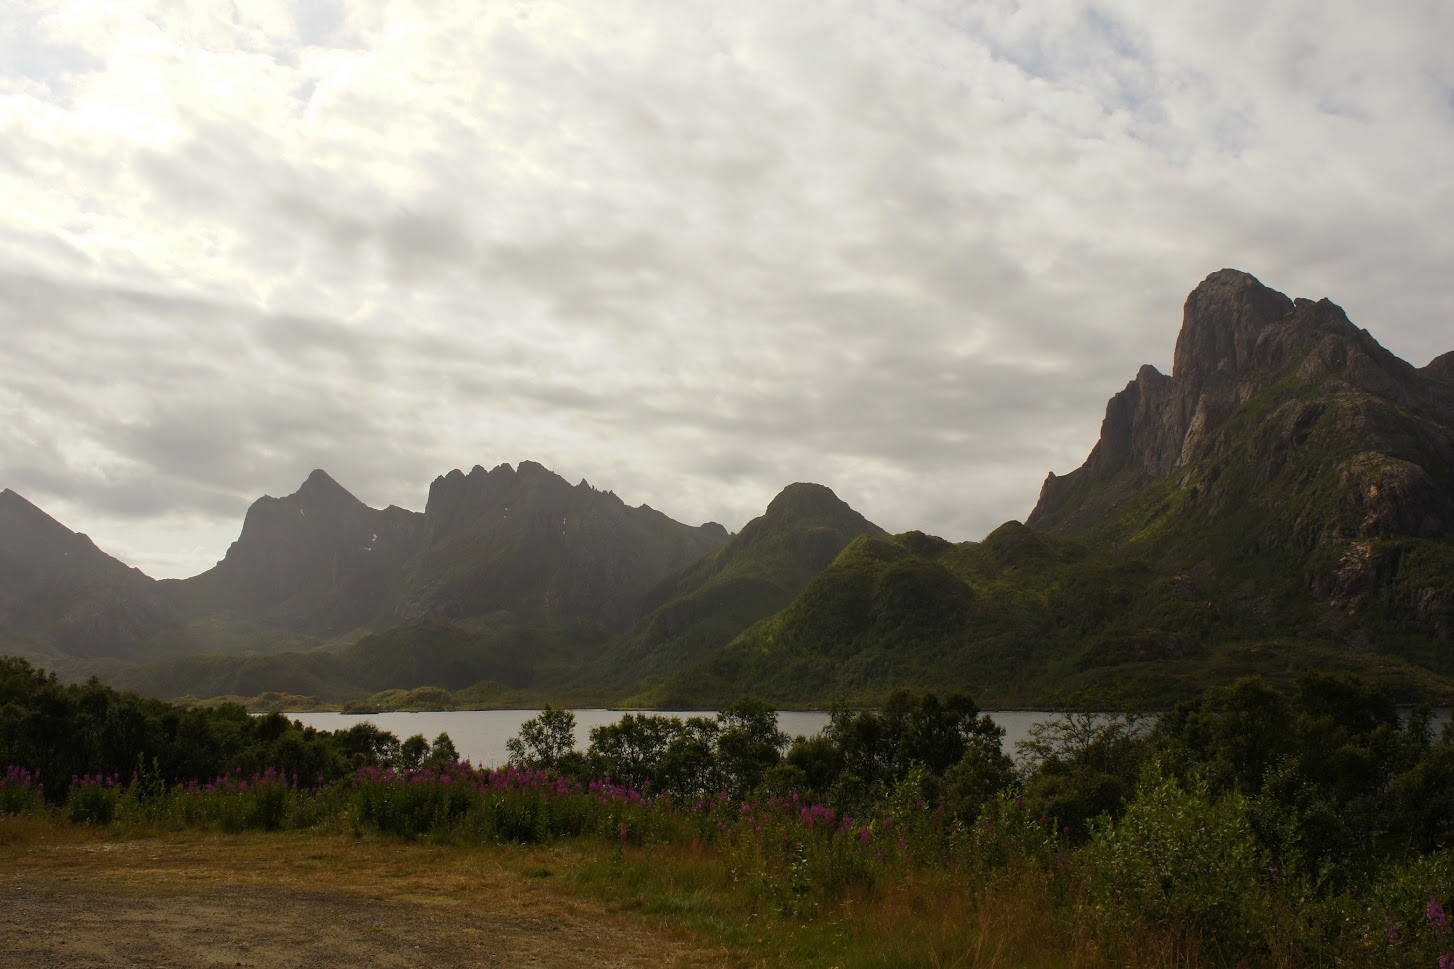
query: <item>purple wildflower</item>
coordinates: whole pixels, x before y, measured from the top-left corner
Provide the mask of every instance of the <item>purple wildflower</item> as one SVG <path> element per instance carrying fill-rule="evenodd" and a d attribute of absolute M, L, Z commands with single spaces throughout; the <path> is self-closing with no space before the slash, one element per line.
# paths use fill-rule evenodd
<path fill-rule="evenodd" d="M 1448 917 L 1441 903 L 1431 898 L 1426 905 L 1426 918 L 1431 927 L 1437 929 L 1448 929 Z"/>

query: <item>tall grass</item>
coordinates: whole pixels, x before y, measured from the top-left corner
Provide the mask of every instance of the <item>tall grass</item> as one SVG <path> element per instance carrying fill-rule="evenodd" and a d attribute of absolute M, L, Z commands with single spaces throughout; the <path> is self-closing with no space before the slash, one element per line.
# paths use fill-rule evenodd
<path fill-rule="evenodd" d="M 791 796 L 740 800 L 723 795 L 686 801 L 599 781 L 587 784 L 512 767 L 491 772 L 460 763 L 412 771 L 364 769 L 337 783 L 308 782 L 270 770 L 163 788 L 144 775 L 76 778 L 64 805 L 47 808 L 36 777 L 11 767 L 0 782 L 0 813 L 56 816 L 59 822 L 165 830 L 199 828 L 225 831 L 322 829 L 454 843 L 515 843 L 566 866 L 570 884 L 649 917 L 672 921 L 730 947 L 752 965 L 848 967 L 1134 966 L 1412 966 L 1447 969 L 1454 959 L 1447 909 L 1454 903 L 1454 854 L 1447 850 L 1388 868 L 1377 882 L 1330 894 L 1281 873 L 1257 852 L 1243 803 L 1150 772 L 1121 821 L 1098 823 L 1089 842 L 1079 845 L 1009 795 L 994 800 L 972 824 L 911 796 L 893 797 L 858 818 Z"/>

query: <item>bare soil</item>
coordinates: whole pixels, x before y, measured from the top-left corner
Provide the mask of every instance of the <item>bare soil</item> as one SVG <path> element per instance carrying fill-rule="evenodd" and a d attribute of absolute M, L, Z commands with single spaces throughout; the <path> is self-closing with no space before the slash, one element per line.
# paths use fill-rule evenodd
<path fill-rule="evenodd" d="M 271 969 L 434 967 L 672 967 L 702 969 L 732 966 L 735 962 L 637 914 L 610 910 L 600 902 L 573 894 L 547 866 L 525 873 L 509 849 L 464 849 L 315 834 L 227 835 L 191 832 L 121 838 L 114 833 L 0 816 L 0 967 L 79 969 L 95 967 L 265 967 Z"/>

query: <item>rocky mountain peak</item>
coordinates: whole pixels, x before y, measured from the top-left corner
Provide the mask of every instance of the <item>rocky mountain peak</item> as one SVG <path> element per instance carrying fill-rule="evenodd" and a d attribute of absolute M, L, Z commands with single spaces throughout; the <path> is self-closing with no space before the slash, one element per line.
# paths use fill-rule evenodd
<path fill-rule="evenodd" d="M 1267 287 L 1250 274 L 1234 269 L 1223 269 L 1210 275 L 1191 292 L 1184 304 L 1183 323 L 1177 339 L 1174 356 L 1173 375 L 1180 382 L 1199 386 L 1219 376 L 1232 376 L 1252 367 L 1258 342 L 1268 328 L 1278 323 L 1293 309 L 1293 301 L 1283 294 Z"/>
<path fill-rule="evenodd" d="M 312 505 L 345 505 L 351 507 L 364 504 L 322 469 L 314 469 L 293 496 L 301 502 Z"/>
<path fill-rule="evenodd" d="M 0 495 L 0 549 L 18 557 L 48 560 L 79 552 L 99 558 L 109 558 L 98 550 L 86 535 L 72 531 L 15 491 L 7 488 Z"/>
<path fill-rule="evenodd" d="M 389 611 L 398 590 L 403 564 L 418 546 L 421 515 L 398 508 L 379 510 L 369 507 L 322 470 L 314 470 L 295 492 L 282 498 L 262 496 L 248 508 L 240 534 L 217 567 L 171 586 L 171 593 L 182 610 L 199 615 L 217 611 L 255 617 L 288 630 L 310 634 L 331 634 L 351 629 Z"/>
<path fill-rule="evenodd" d="M 408 586 L 395 614 L 406 621 L 509 613 L 514 621 L 557 623 L 585 620 L 610 628 L 623 626 L 634 618 L 634 603 L 639 594 L 666 575 L 721 545 L 728 537 L 719 525 L 697 528 L 679 523 L 650 507 L 629 508 L 615 493 L 574 485 L 535 461 L 521 461 L 515 467 L 504 463 L 485 473 L 478 466 L 467 476 L 455 471 L 432 482 L 426 507 L 424 545 L 418 558 L 411 564 Z"/>
<path fill-rule="evenodd" d="M 13 490 L 7 488 L 0 492 L 0 525 L 4 525 L 7 535 L 16 528 L 25 527 L 53 529 L 69 534 L 69 530 L 56 521 L 28 500 Z"/>
<path fill-rule="evenodd" d="M 24 642 L 47 643 L 76 657 L 117 656 L 173 624 L 174 619 L 155 594 L 155 581 L 101 551 L 85 534 L 74 532 L 11 489 L 0 493 L 0 637 L 22 630 Z"/>
<path fill-rule="evenodd" d="M 1076 534 L 1134 495 L 1145 482 L 1170 478 L 1205 515 L 1237 504 L 1221 476 L 1227 467 L 1247 467 L 1232 480 L 1254 480 L 1263 488 L 1296 466 L 1298 490 L 1325 473 L 1358 483 L 1364 508 L 1309 512 L 1292 530 L 1308 543 L 1323 535 L 1433 534 L 1447 527 L 1449 502 L 1433 498 L 1454 467 L 1454 395 L 1442 375 L 1454 365 L 1448 354 L 1418 371 L 1386 350 L 1331 300 L 1290 299 L 1243 272 L 1223 269 L 1204 280 L 1187 298 L 1171 378 L 1148 367 L 1108 402 L 1100 439 L 1082 467 L 1066 476 L 1049 475 L 1028 525 Z"/>

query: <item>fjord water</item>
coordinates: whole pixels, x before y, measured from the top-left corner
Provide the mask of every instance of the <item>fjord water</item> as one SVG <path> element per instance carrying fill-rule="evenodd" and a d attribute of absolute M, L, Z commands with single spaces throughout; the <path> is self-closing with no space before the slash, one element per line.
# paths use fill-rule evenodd
<path fill-rule="evenodd" d="M 288 718 L 322 730 L 341 730 L 366 721 L 394 734 L 401 740 L 419 733 L 431 741 L 442 732 L 449 735 L 461 758 L 483 767 L 501 766 L 508 760 L 506 741 L 518 734 L 521 723 L 538 715 L 540 710 L 510 710 L 396 712 L 361 714 L 344 714 L 329 712 L 287 713 Z M 987 711 L 997 724 L 1005 728 L 1004 749 L 1013 756 L 1016 741 L 1027 738 L 1031 726 L 1056 716 L 1050 711 Z M 779 711 L 778 727 L 790 737 L 817 735 L 829 721 L 827 711 Z M 574 709 L 577 746 L 582 750 L 588 745 L 591 728 L 618 722 L 624 711 L 601 709 Z M 681 711 L 664 714 L 682 717 L 703 716 L 716 718 L 716 711 Z"/>

